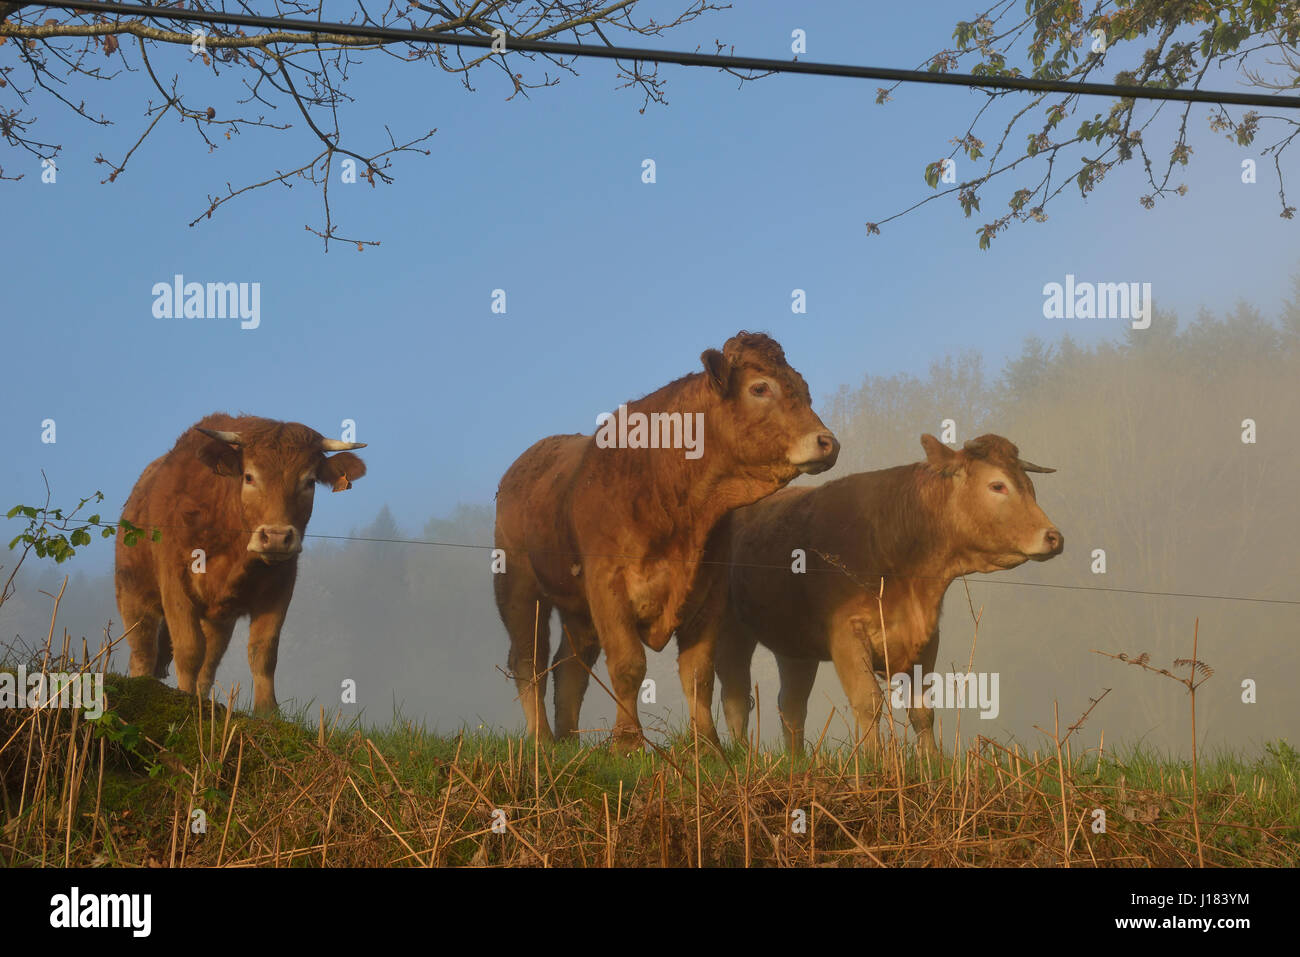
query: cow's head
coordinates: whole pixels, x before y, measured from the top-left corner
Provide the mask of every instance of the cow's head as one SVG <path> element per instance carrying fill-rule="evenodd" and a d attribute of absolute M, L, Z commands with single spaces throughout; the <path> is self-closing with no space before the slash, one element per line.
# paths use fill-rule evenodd
<path fill-rule="evenodd" d="M 1030 559 L 1043 562 L 1063 552 L 1064 537 L 1039 506 L 1029 472 L 1051 473 L 1054 469 L 1040 467 L 1020 458 L 1016 446 L 1003 437 L 989 433 L 966 442 L 961 451 L 952 450 L 927 433 L 920 438 L 930 467 L 953 486 L 947 500 L 945 523 L 954 552 L 974 570 L 984 572 L 1015 567 Z"/>
<path fill-rule="evenodd" d="M 364 447 L 365 443 L 350 443 L 326 438 L 303 425 L 262 419 L 243 419 L 238 432 L 198 428 L 210 441 L 200 446 L 199 458 L 216 473 L 238 482 L 243 528 L 251 530 L 247 550 L 269 565 L 291 559 L 301 552 L 304 533 L 312 512 L 316 482 L 328 485 L 337 492 L 349 488 L 352 480 L 366 474 L 365 462 L 347 450 Z"/>
<path fill-rule="evenodd" d="M 709 414 L 710 441 L 719 440 L 734 463 L 742 469 L 770 472 L 783 484 L 800 473 L 817 474 L 833 467 L 841 446 L 812 409 L 809 390 L 802 376 L 787 364 L 781 345 L 766 335 L 741 331 L 726 342 L 722 350 L 708 349 L 701 356 L 708 385 L 719 401 Z"/>

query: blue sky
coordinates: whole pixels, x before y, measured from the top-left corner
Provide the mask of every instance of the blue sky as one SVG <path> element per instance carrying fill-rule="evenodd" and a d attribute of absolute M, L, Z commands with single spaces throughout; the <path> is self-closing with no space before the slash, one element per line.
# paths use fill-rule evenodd
<path fill-rule="evenodd" d="M 0 184 L 0 257 L 10 278 L 2 305 L 5 413 L 1 422 L 0 505 L 43 499 L 42 468 L 60 504 L 101 488 L 114 516 L 143 467 L 204 413 L 223 409 L 297 420 L 334 435 L 343 419 L 355 419 L 371 473 L 347 496 L 320 498 L 310 531 L 342 535 L 388 504 L 408 532 L 461 502 L 490 503 L 502 471 L 539 436 L 594 429 L 596 415 L 698 367 L 698 354 L 745 327 L 776 335 L 819 401 L 868 374 L 918 373 L 951 350 L 980 349 L 995 372 L 1026 336 L 1091 338 L 1115 333 L 1114 324 L 1044 320 L 1041 286 L 1065 278 L 1152 282 L 1157 307 L 1191 318 L 1197 309 L 1225 310 L 1244 299 L 1275 315 L 1300 261 L 1297 225 L 1278 219 L 1276 188 L 1263 161 L 1257 185 L 1240 183 L 1240 160 L 1260 155 L 1208 132 L 1205 107 L 1193 107 L 1188 196 L 1142 211 L 1139 165 L 1115 173 L 1086 201 L 1071 187 L 1049 208 L 1049 222 L 1016 227 L 981 253 L 974 235 L 1022 181 L 1004 177 L 985 192 L 984 213 L 964 220 L 953 200 L 941 200 L 867 237 L 863 223 L 884 218 L 927 194 L 921 173 L 967 125 L 983 93 L 906 85 L 882 108 L 871 82 L 786 75 L 743 85 L 715 71 L 666 66 L 669 105 L 640 112 L 640 95 L 616 88 L 612 63 L 584 61 L 557 86 L 511 100 L 496 71 L 479 71 L 472 94 L 449 75 L 371 55 L 356 72 L 342 127 L 361 152 L 385 141 L 385 123 L 400 140 L 436 127 L 428 157 L 400 157 L 393 187 L 333 186 L 334 211 L 345 235 L 382 239 L 378 249 L 323 248 L 303 227 L 321 222 L 319 191 L 307 184 L 263 189 L 190 229 L 207 196 L 306 160 L 316 149 L 300 121 L 289 134 L 246 134 L 208 154 L 187 128 L 166 120 L 115 184 L 101 185 L 95 154 L 121 156 L 142 129 L 142 87 L 131 77 L 92 91 L 91 107 L 118 120 L 106 131 L 45 103 L 43 137 L 65 146 L 56 185 L 43 184 L 35 162 L 9 152 L 5 174 L 28 173 L 22 182 Z M 912 67 L 946 43 L 966 4 L 907 5 L 818 2 L 799 6 L 744 3 L 645 45 L 711 49 L 716 36 L 748 55 L 787 57 L 793 28 L 807 31 L 808 59 Z M 179 272 L 189 280 L 261 282 L 262 326 L 153 317 L 151 287 Z M 235 110 L 230 83 L 209 85 L 220 116 Z M 175 50 L 154 59 L 164 73 L 195 69 Z M 790 313 L 791 289 L 807 290 L 808 315 Z M 494 288 L 507 290 L 507 315 L 490 312 Z M 39 441 L 45 418 L 57 420 L 57 444 Z M 107 567 L 112 549 L 90 548 L 87 563 Z M 642 159 L 655 159 L 657 183 L 641 183 Z"/>

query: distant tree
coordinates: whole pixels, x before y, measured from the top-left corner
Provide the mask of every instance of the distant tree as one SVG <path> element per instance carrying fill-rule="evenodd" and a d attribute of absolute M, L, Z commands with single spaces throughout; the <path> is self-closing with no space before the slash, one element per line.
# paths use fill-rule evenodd
<path fill-rule="evenodd" d="M 833 480 L 844 472 L 875 469 L 922 459 L 923 455 L 919 440 L 922 431 L 940 435 L 944 419 L 953 419 L 958 433 L 965 439 L 981 433 L 989 422 L 991 393 L 985 377 L 982 356 L 971 350 L 956 356 L 946 356 L 932 364 L 925 380 L 901 373 L 893 376 L 867 376 L 858 387 L 842 387 L 832 398 L 828 415 L 832 429 L 846 441 L 836 469 L 823 480 Z"/>
<path fill-rule="evenodd" d="M 1300 562 L 1292 540 L 1300 521 L 1300 501 L 1294 491 L 1300 419 L 1295 413 L 1295 383 L 1300 380 L 1300 351 L 1293 347 L 1300 311 L 1300 276 L 1292 299 L 1275 322 L 1244 303 L 1225 315 L 1202 314 L 1190 323 L 1157 311 L 1150 327 L 1084 346 L 1067 337 L 1052 345 L 1031 336 L 993 382 L 966 377 L 971 389 L 951 390 L 958 361 L 936 363 L 926 379 L 867 377 L 859 389 L 843 389 L 832 405 L 832 424 L 849 455 L 829 477 L 918 460 L 917 433 L 935 430 L 941 413 L 959 422 L 955 446 L 983 431 L 999 432 L 1017 444 L 1026 458 L 1059 471 L 1034 478 L 1039 501 L 1066 537 L 1065 553 L 1047 564 L 968 579 L 976 610 L 984 608 L 976 666 L 1000 672 L 1008 725 L 1019 728 L 1050 717 L 1054 699 L 1087 707 L 1087 697 L 1116 684 L 1113 669 L 1090 649 L 1150 655 L 1164 663 L 1186 655 L 1194 620 L 1201 618 L 1201 656 L 1239 679 L 1266 672 L 1282 685 L 1300 674 L 1285 651 L 1294 636 L 1294 609 L 1285 605 L 1227 600 L 1216 596 L 1295 600 Z M 1154 742 L 1177 747 L 1186 705 L 1176 693 L 1114 695 L 1100 714 L 1109 742 L 1118 727 L 1130 741 L 1150 729 Z M 964 584 L 956 583 L 948 592 L 939 665 L 965 668 L 973 633 Z M 1219 734 L 1253 725 L 1234 704 L 1235 685 L 1228 683 L 1206 696 L 1206 725 Z M 1257 442 L 1243 443 L 1245 419 L 1255 421 Z"/>

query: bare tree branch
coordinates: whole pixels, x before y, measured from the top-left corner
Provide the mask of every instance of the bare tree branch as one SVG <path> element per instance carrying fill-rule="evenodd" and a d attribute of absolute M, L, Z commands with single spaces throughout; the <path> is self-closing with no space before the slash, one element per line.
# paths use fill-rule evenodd
<path fill-rule="evenodd" d="M 109 167 L 103 183 L 115 183 L 167 114 L 175 116 L 192 129 L 204 151 L 214 151 L 237 136 L 254 130 L 293 136 L 294 123 L 268 118 L 282 108 L 301 118 L 316 150 L 310 158 L 243 186 L 227 185 L 223 194 L 211 195 L 191 226 L 206 220 L 228 203 L 266 186 L 305 180 L 321 189 L 324 225 L 304 227 L 324 242 L 341 241 L 363 248 L 379 241 L 339 235 L 330 204 L 329 183 L 338 161 L 356 163 L 356 175 L 373 186 L 393 183 L 393 160 L 403 152 L 430 154 L 423 145 L 437 130 L 427 130 L 399 141 L 386 126 L 388 142 L 369 148 L 349 142 L 340 125 L 340 107 L 350 103 L 349 70 L 371 54 L 387 55 L 419 70 L 422 64 L 455 76 L 471 92 L 470 74 L 481 65 L 501 72 L 510 98 L 558 84 L 560 72 L 576 75 L 572 57 L 512 50 L 502 53 L 486 50 L 467 59 L 459 46 L 450 55 L 445 46 L 419 41 L 384 41 L 325 32 L 274 30 L 252 35 L 239 28 L 169 19 L 164 4 L 148 17 L 112 17 L 0 0 L 0 138 L 10 149 L 51 163 L 62 153 L 63 145 L 46 142 L 36 134 L 40 101 L 59 104 L 96 127 L 114 127 L 120 108 L 105 116 L 90 109 L 78 88 L 108 82 L 126 84 L 130 96 L 137 72 L 162 99 L 144 104 L 144 126 L 123 143 L 121 160 L 107 160 L 102 152 L 93 160 Z M 615 30 L 654 37 L 728 5 L 705 0 L 680 0 L 683 8 L 667 22 L 633 17 L 637 0 L 553 2 L 521 0 L 391 0 L 373 13 L 358 0 L 350 20 L 331 10 L 332 22 L 492 36 L 497 30 L 514 39 L 536 40 L 567 34 L 570 41 L 610 43 L 604 31 Z M 633 64 L 616 63 L 618 87 L 638 86 L 648 102 L 666 103 L 662 78 Z M 274 0 L 272 17 L 324 21 L 324 0 Z M 157 69 L 163 49 L 186 58 L 182 68 L 168 76 Z M 221 0 L 190 0 L 189 9 L 218 15 L 227 11 Z M 226 103 L 198 100 L 214 87 L 230 96 Z M 0 179 L 19 180 L 23 173 L 7 175 L 0 165 Z M 241 12 L 255 13 L 240 0 Z M 125 36 L 137 42 L 122 46 Z"/>

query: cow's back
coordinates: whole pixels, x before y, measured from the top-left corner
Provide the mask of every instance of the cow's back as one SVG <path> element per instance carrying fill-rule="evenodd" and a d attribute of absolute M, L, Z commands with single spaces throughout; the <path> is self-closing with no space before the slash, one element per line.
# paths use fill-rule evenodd
<path fill-rule="evenodd" d="M 919 559 L 934 548 L 926 507 L 917 495 L 917 466 L 910 465 L 851 475 L 814 488 L 787 489 L 762 501 L 731 513 L 728 546 L 730 608 L 735 620 L 761 642 L 776 651 L 795 656 L 815 650 L 824 660 L 826 636 L 851 612 L 874 609 L 880 579 L 909 574 Z M 802 549 L 807 567 L 803 574 L 792 571 L 794 549 Z"/>
<path fill-rule="evenodd" d="M 508 560 L 526 556 L 539 580 L 549 591 L 566 591 L 573 578 L 571 567 L 577 552 L 568 518 L 576 494 L 579 508 L 591 504 L 583 501 L 580 474 L 585 451 L 593 438 L 580 434 L 548 436 L 535 443 L 513 463 L 502 478 L 497 494 L 495 544 L 507 552 Z"/>
<path fill-rule="evenodd" d="M 121 514 L 122 519 L 143 530 L 133 546 L 126 545 L 126 530 L 119 525 L 115 545 L 115 587 L 120 597 L 124 589 L 141 595 L 157 595 L 157 550 L 146 546 L 150 528 L 159 526 L 156 485 L 159 476 L 165 468 L 169 453 L 156 459 L 145 468 L 128 497 Z M 165 539 L 168 530 L 161 529 Z"/>

